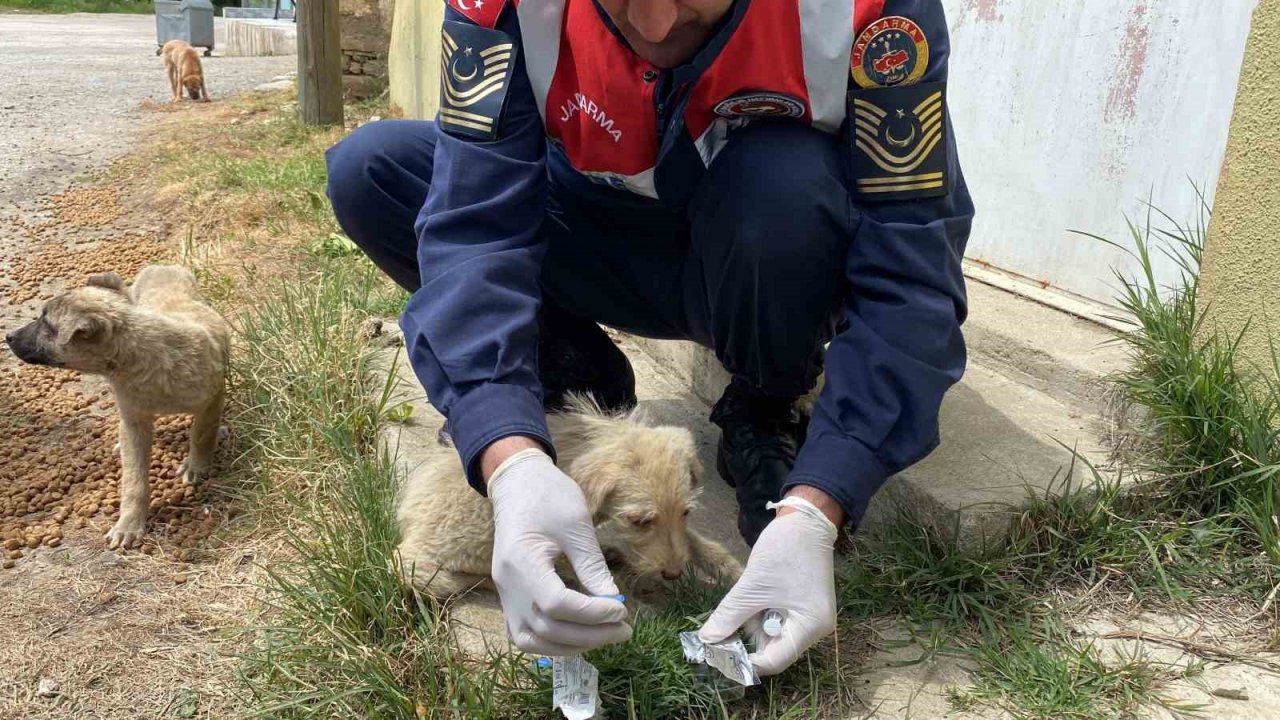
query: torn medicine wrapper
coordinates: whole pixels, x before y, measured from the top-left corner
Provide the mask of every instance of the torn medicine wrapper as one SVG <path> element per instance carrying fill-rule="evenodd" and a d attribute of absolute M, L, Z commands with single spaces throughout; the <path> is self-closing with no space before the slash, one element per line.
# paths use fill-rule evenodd
<path fill-rule="evenodd" d="M 695 632 L 680 632 L 679 636 L 686 660 L 691 663 L 701 663 L 711 666 L 727 677 L 743 686 L 759 685 L 759 679 L 754 667 L 749 659 L 749 654 L 741 639 L 736 638 L 718 643 L 704 643 Z"/>
<path fill-rule="evenodd" d="M 561 711 L 567 720 L 586 720 L 595 716 L 598 703 L 598 672 L 596 668 L 579 655 L 564 657 L 554 657 L 552 661 L 553 683 L 553 706 Z"/>

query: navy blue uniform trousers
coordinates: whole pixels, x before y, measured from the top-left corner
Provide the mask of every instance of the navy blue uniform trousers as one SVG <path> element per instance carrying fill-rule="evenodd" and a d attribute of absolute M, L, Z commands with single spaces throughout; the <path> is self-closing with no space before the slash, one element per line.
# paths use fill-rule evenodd
<path fill-rule="evenodd" d="M 800 396 L 812 388 L 821 366 L 821 345 L 830 338 L 843 295 L 845 260 L 858 216 L 847 190 L 836 138 L 803 126 L 759 124 L 735 131 L 701 180 L 687 207 L 677 212 L 657 201 L 592 183 L 570 169 L 556 150 L 548 151 L 549 199 L 542 231 L 548 244 L 540 275 L 544 300 L 580 317 L 646 337 L 690 340 L 712 349 L 729 372 L 761 392 L 777 396 Z M 420 285 L 415 222 L 431 187 L 436 125 L 427 121 L 381 121 L 365 125 L 328 151 L 329 195 L 342 229 L 385 273 L 410 292 Z"/>

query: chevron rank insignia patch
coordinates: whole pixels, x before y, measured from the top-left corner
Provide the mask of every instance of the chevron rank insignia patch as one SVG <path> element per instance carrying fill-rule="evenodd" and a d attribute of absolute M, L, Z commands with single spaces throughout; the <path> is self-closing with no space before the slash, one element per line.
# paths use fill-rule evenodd
<path fill-rule="evenodd" d="M 942 196 L 948 193 L 945 81 L 869 89 L 855 89 L 850 92 L 853 114 L 853 172 L 857 194 L 861 199 L 884 201 Z"/>
<path fill-rule="evenodd" d="M 507 95 L 514 64 L 515 45 L 507 34 L 500 31 L 454 21 L 444 21 L 442 41 L 441 97 L 438 123 L 442 129 L 455 135 L 485 140 L 495 139 Z"/>

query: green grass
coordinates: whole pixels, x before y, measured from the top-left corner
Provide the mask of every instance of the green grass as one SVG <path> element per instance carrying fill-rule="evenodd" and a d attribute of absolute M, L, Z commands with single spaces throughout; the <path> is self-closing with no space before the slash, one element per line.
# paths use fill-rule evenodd
<path fill-rule="evenodd" d="M 1176 677 L 1189 674 L 1162 669 L 1141 656 L 1104 662 L 1096 648 L 1080 643 L 1051 624 L 1038 633 L 1029 633 L 1015 626 L 1012 631 L 976 648 L 977 669 L 975 675 L 978 682 L 973 689 L 952 691 L 951 701 L 956 708 L 967 709 L 987 704 L 999 707 L 1016 717 L 1041 718 L 1048 720 L 1105 720 L 1146 717 L 1148 705 L 1161 685 Z M 1190 704 L 1165 704 L 1173 710 L 1188 713 L 1199 709 Z"/>
<path fill-rule="evenodd" d="M 0 0 L 0 8 L 29 12 L 52 13 L 126 13 L 149 14 L 154 12 L 154 3 L 150 0 Z"/>

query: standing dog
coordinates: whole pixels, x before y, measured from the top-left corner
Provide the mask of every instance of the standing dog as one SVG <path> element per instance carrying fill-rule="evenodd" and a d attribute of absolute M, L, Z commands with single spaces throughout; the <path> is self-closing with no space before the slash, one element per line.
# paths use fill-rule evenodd
<path fill-rule="evenodd" d="M 173 40 L 166 43 L 161 49 L 172 92 L 172 102 L 180 102 L 184 87 L 192 100 L 207 102 L 211 99 L 205 87 L 202 65 L 198 51 L 185 41 Z"/>
<path fill-rule="evenodd" d="M 148 477 L 155 417 L 162 414 L 193 413 L 189 454 L 182 466 L 182 479 L 192 484 L 208 474 L 217 440 L 230 347 L 230 326 L 200 298 L 193 273 L 178 266 L 150 266 L 142 269 L 129 289 L 115 272 L 89 276 L 87 285 L 58 295 L 46 303 L 39 318 L 6 336 L 14 355 L 27 363 L 66 368 L 107 378 L 120 414 L 121 489 L 120 518 L 106 535 L 111 548 L 133 546 L 144 536 L 149 497 Z"/>
<path fill-rule="evenodd" d="M 648 426 L 636 411 L 624 416 L 606 416 L 589 401 L 575 397 L 566 413 L 548 415 L 548 424 L 558 452 L 558 462 L 582 489 L 605 555 L 622 566 L 621 581 L 640 593 L 680 577 L 687 565 L 712 580 L 736 581 L 743 567 L 727 550 L 688 527 L 687 517 L 695 498 L 694 488 L 699 467 L 693 436 L 686 428 Z M 433 447 L 402 488 L 396 508 L 401 540 L 398 550 L 403 578 L 441 600 L 490 581 L 494 531 L 490 502 L 468 487 L 457 452 L 448 447 Z"/>

